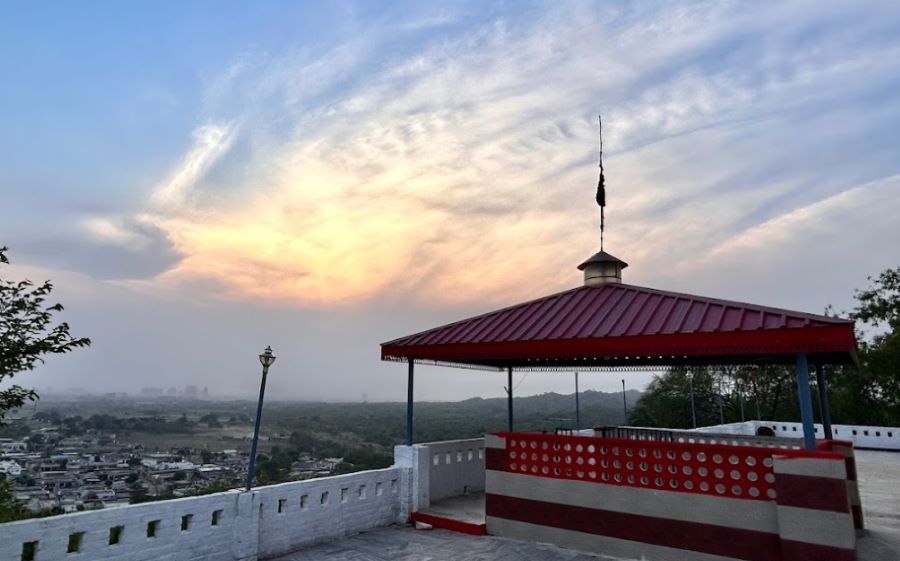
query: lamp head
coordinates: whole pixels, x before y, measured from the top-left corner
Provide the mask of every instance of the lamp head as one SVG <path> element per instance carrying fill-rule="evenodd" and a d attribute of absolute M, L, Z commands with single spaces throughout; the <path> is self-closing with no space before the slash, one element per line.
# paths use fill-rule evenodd
<path fill-rule="evenodd" d="M 273 354 L 271 347 L 267 346 L 263 353 L 259 355 L 259 359 L 262 366 L 267 368 L 275 362 L 276 358 Z"/>

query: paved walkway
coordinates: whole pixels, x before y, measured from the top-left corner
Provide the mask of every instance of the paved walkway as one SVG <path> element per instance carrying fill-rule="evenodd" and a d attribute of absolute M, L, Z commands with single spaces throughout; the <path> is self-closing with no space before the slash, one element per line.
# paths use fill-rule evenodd
<path fill-rule="evenodd" d="M 868 535 L 858 541 L 858 561 L 900 561 L 900 453 L 856 450 L 856 457 L 861 499 L 863 507 L 865 524 L 868 530 Z"/>
<path fill-rule="evenodd" d="M 580 553 L 548 545 L 488 536 L 471 536 L 443 530 L 415 530 L 410 528 L 388 527 L 315 546 L 278 558 L 277 561 L 596 561 L 600 559 L 614 559 Z"/>

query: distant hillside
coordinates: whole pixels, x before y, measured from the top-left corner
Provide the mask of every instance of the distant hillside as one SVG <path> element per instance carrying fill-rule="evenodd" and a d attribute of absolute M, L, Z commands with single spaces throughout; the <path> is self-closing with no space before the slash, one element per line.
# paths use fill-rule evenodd
<path fill-rule="evenodd" d="M 130 426 L 135 422 L 114 420 L 140 418 L 172 424 L 183 422 L 185 433 L 197 433 L 197 439 L 210 438 L 210 432 L 250 434 L 256 403 L 250 401 L 122 400 L 80 398 L 66 401 L 46 401 L 40 407 L 41 415 L 51 418 L 73 417 L 87 420 L 92 427 L 107 429 L 125 438 L 129 432 L 141 430 Z M 357 446 L 372 444 L 389 454 L 392 446 L 403 441 L 405 433 L 406 404 L 401 402 L 348 403 L 267 401 L 264 408 L 262 434 L 287 436 L 296 433 L 319 441 L 324 440 Z M 415 441 L 422 442 L 476 437 L 507 429 L 507 400 L 503 398 L 473 398 L 457 402 L 416 402 L 415 407 Z M 552 431 L 558 427 L 575 428 L 575 403 L 574 394 L 547 393 L 533 396 L 514 398 L 515 430 Z M 599 425 L 623 423 L 622 394 L 585 391 L 580 394 L 582 429 Z M 632 390 L 625 393 L 630 411 L 642 393 Z M 161 436 L 159 445 L 185 441 L 167 433 Z M 223 427 L 219 429 L 208 428 L 204 419 L 213 415 Z"/>
<path fill-rule="evenodd" d="M 405 403 L 283 403 L 267 404 L 264 424 L 292 431 L 299 430 L 330 434 L 354 435 L 362 441 L 375 443 L 386 446 L 401 442 L 405 433 Z M 507 430 L 507 400 L 503 398 L 473 398 L 458 402 L 423 402 L 415 404 L 415 440 L 421 442 L 482 436 L 486 433 Z M 539 395 L 514 399 L 515 430 L 551 431 L 558 427 L 573 428 L 575 424 L 575 394 L 546 393 Z M 582 427 L 623 423 L 622 394 L 585 391 L 580 394 Z M 629 410 L 641 395 L 637 390 L 625 392 Z"/>

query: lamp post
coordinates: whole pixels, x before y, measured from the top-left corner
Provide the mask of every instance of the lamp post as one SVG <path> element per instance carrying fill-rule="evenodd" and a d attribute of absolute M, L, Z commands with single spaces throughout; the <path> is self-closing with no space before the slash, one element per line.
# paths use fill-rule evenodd
<path fill-rule="evenodd" d="M 575 372 L 575 394 L 576 416 L 576 422 L 575 426 L 576 430 L 581 430 L 580 415 L 579 388 L 578 372 Z"/>
<path fill-rule="evenodd" d="M 696 412 L 695 405 L 694 391 L 693 382 L 693 373 L 689 371 L 688 376 L 690 398 L 691 414 L 693 428 L 697 428 Z"/>
<path fill-rule="evenodd" d="M 267 375 L 269 367 L 273 364 L 276 358 L 273 354 L 270 346 L 267 346 L 263 353 L 258 356 L 263 368 L 259 397 L 253 438 L 252 442 L 248 474 L 246 482 L 246 491 L 250 491 L 254 477 L 259 432 L 264 395 Z"/>

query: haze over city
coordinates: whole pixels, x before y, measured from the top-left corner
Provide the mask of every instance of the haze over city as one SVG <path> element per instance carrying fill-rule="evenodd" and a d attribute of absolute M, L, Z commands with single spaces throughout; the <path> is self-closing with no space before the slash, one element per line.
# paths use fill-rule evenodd
<path fill-rule="evenodd" d="M 0 6 L 0 70 L 8 87 L 0 88 L 0 242 L 9 246 L 12 278 L 52 279 L 74 333 L 92 338 L 93 346 L 45 365 L 16 381 L 39 388 L 137 392 L 144 387 L 208 387 L 212 396 L 253 396 L 259 385 L 258 353 L 269 344 L 279 356 L 268 381 L 270 399 L 404 400 L 405 369 L 379 360 L 379 342 L 581 284 L 576 266 L 599 248 L 598 213 L 592 197 L 597 181 L 597 113 L 604 114 L 608 250 L 629 263 L 623 282 L 821 313 L 830 304 L 839 312 L 852 306 L 853 291 L 899 259 L 900 173 L 896 132 L 900 127 L 900 9 L 892 3 L 583 3 L 417 3 L 198 3 L 183 4 L 134 3 Z M 503 395 L 504 374 L 421 367 L 415 397 L 429 401 Z M 573 390 L 569 374 L 517 374 L 518 394 Z M 582 377 L 582 388 L 617 391 L 622 375 L 592 372 Z M 629 387 L 640 388 L 651 375 L 629 373 Z"/>

